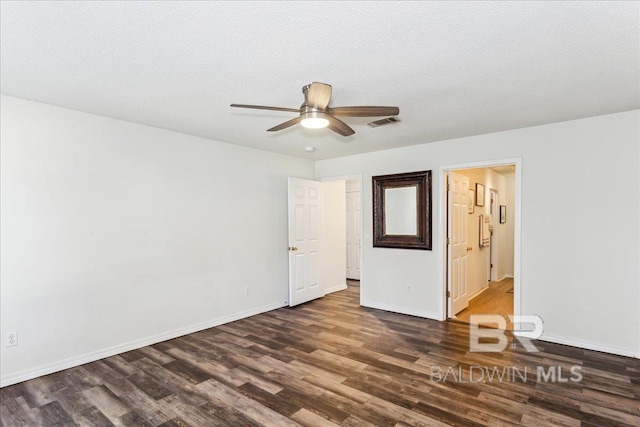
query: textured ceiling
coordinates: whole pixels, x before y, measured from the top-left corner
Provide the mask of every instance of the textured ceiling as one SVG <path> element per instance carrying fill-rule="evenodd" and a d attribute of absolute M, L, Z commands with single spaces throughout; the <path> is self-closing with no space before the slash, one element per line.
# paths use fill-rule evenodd
<path fill-rule="evenodd" d="M 1 88 L 3 94 L 237 144 L 312 159 L 322 159 L 555 122 L 640 108 L 639 2 L 128 2 L 1 2 Z M 265 130 L 296 115 L 292 113 L 231 109 L 229 103 L 246 103 L 298 108 L 303 100 L 301 86 L 316 80 L 334 85 L 331 105 L 399 105 L 401 122 L 376 129 L 363 124 L 372 119 L 345 119 L 357 133 L 345 139 L 326 129 L 310 130 L 297 126 L 275 134 Z M 313 154 L 303 152 L 308 145 L 318 148 Z"/>

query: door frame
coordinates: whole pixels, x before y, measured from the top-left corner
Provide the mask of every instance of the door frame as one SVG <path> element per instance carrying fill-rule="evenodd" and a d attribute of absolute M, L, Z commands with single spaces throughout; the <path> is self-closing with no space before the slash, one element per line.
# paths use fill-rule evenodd
<path fill-rule="evenodd" d="M 364 189 L 363 185 L 364 183 L 362 174 L 354 174 L 350 175 L 346 175 L 326 177 L 320 179 L 321 182 L 340 181 L 356 180 L 360 182 L 361 206 L 360 229 L 361 242 L 359 255 L 360 259 L 360 299 L 359 303 L 362 307 L 363 304 L 366 286 L 365 285 L 365 266 L 363 256 L 365 242 L 364 239 L 364 214 L 365 210 L 362 203 L 364 199 L 363 200 Z M 345 279 L 346 277 L 346 270 L 345 272 Z"/>
<path fill-rule="evenodd" d="M 494 202 L 490 202 L 490 212 L 492 216 L 492 221 L 493 233 L 490 240 L 490 252 L 488 269 L 489 273 L 488 282 L 494 281 L 498 282 L 498 273 L 500 261 L 498 258 L 498 254 L 505 250 L 499 242 L 498 235 L 499 213 L 499 192 L 497 189 L 489 187 L 490 200 L 495 196 Z"/>
<path fill-rule="evenodd" d="M 349 190 L 346 184 L 350 181 L 345 181 L 345 193 L 347 204 L 347 211 L 348 213 L 349 199 L 349 194 L 357 194 L 359 198 L 359 205 L 360 217 L 362 213 L 362 190 L 360 180 L 349 180 L 352 182 L 358 181 L 358 188 L 357 192 Z M 359 226 L 357 232 L 360 233 L 360 248 L 357 255 L 360 259 L 360 252 L 362 251 L 363 241 L 363 237 L 361 231 L 361 218 L 358 218 L 358 222 Z M 357 273 L 358 279 L 350 279 L 347 275 L 347 280 L 361 280 L 361 266 L 359 258 L 358 263 Z M 347 217 L 346 224 L 347 234 L 349 234 L 349 220 Z M 349 273 L 349 269 L 347 267 L 347 273 Z"/>
<path fill-rule="evenodd" d="M 438 167 L 438 174 L 440 195 L 439 200 L 439 226 L 440 232 L 435 237 L 440 240 L 439 263 L 441 267 L 439 271 L 439 280 L 442 298 L 440 299 L 439 310 L 440 320 L 444 321 L 449 318 L 447 291 L 448 291 L 447 274 L 448 253 L 447 248 L 447 183 L 446 176 L 447 172 L 464 169 L 485 168 L 496 166 L 515 165 L 514 190 L 515 194 L 514 221 L 514 315 L 520 315 L 522 311 L 521 290 L 521 221 L 522 161 L 521 157 L 490 160 L 446 165 Z M 439 244 L 434 242 L 434 248 Z"/>

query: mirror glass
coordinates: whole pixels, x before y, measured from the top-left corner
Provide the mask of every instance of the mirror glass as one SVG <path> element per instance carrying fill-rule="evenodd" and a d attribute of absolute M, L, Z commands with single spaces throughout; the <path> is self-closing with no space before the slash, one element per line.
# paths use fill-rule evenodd
<path fill-rule="evenodd" d="M 385 235 L 391 235 L 416 236 L 418 233 L 417 226 L 417 186 L 409 186 L 405 187 L 384 188 L 385 230 Z"/>

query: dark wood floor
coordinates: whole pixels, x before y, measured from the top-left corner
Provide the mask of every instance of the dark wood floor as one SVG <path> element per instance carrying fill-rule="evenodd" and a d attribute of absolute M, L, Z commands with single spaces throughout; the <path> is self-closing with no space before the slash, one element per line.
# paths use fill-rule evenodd
<path fill-rule="evenodd" d="M 123 425 L 128 426 L 286 426 L 290 425 L 395 426 L 506 426 L 510 425 L 555 426 L 640 426 L 640 361 L 538 341 L 541 353 L 528 353 L 519 347 L 500 353 L 469 353 L 468 325 L 458 322 L 440 322 L 358 307 L 358 287 L 351 281 L 349 289 L 292 309 L 284 308 L 1 389 L 0 415 L 3 426 Z M 554 383 L 536 380 L 535 366 L 560 366 L 567 371 L 573 364 L 582 367 L 583 382 Z M 532 369 L 523 379 L 473 381 L 473 367 Z M 434 367 L 443 369 L 453 365 L 466 382 L 433 377 Z"/>

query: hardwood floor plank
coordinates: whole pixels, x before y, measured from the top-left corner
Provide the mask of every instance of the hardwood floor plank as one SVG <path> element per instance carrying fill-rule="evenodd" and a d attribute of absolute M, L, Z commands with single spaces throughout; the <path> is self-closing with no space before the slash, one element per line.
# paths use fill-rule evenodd
<path fill-rule="evenodd" d="M 156 400 L 161 399 L 173 393 L 167 389 L 150 378 L 149 377 L 137 374 L 135 374 L 129 377 L 129 381 L 135 385 L 140 390 L 148 395 L 152 398 Z"/>
<path fill-rule="evenodd" d="M 78 425 L 82 425 L 98 427 L 109 427 L 114 425 L 100 410 L 95 407 L 89 407 L 79 413 L 76 417 L 76 421 Z"/>
<path fill-rule="evenodd" d="M 259 372 L 253 371 L 250 369 L 242 367 L 232 369 L 232 372 L 239 377 L 246 380 L 245 384 L 244 384 L 237 388 L 239 389 L 249 383 L 262 389 L 271 394 L 276 394 L 284 388 L 280 385 L 274 383 L 268 379 Z"/>
<path fill-rule="evenodd" d="M 513 426 L 518 425 L 579 427 L 640 426 L 640 360 L 538 341 L 539 353 L 527 353 L 520 345 L 500 353 L 475 353 L 469 351 L 469 325 L 458 321 L 441 322 L 359 307 L 359 288 L 349 281 L 348 289 L 293 308 L 283 308 L 142 348 L 1 389 L 0 394 L 0 427 L 60 425 L 102 426 L 268 426 L 327 425 L 388 427 L 397 426 Z M 574 366 L 582 368 L 583 381 L 561 383 L 538 378 L 536 369 L 569 371 Z M 515 367 L 526 371 L 523 378 L 484 378 L 474 381 L 473 373 L 483 369 L 506 369 Z M 444 380 L 433 375 L 439 369 L 450 369 L 454 376 Z"/>
<path fill-rule="evenodd" d="M 369 422 L 358 417 L 354 415 L 350 415 L 347 419 L 346 418 L 340 426 L 347 427 L 380 427 L 383 425 Z M 394 423 L 389 425 L 391 426 L 396 425 Z"/>
<path fill-rule="evenodd" d="M 86 390 L 81 393 L 86 397 L 86 399 L 96 407 L 111 420 L 118 418 L 131 410 L 131 409 L 106 387 L 104 385 L 100 385 L 91 389 Z"/>
<path fill-rule="evenodd" d="M 271 393 L 250 383 L 247 383 L 236 389 L 241 393 L 246 396 L 279 413 L 287 417 L 289 417 L 302 408 L 301 406 L 296 405 L 288 400 L 276 394 Z"/>
<path fill-rule="evenodd" d="M 639 426 L 640 424 L 640 417 L 605 407 L 600 405 L 596 405 L 591 403 L 582 402 L 580 405 L 580 410 L 585 413 L 592 414 L 604 417 L 620 423 L 620 425 Z"/>
<path fill-rule="evenodd" d="M 299 423 L 304 426 L 309 427 L 335 427 L 340 425 L 336 424 L 306 409 L 303 408 L 294 414 L 293 414 L 291 418 Z"/>
<path fill-rule="evenodd" d="M 127 427 L 152 427 L 155 425 L 148 420 L 142 416 L 136 411 L 132 411 L 120 417 L 115 424 L 116 425 Z"/>
<path fill-rule="evenodd" d="M 42 417 L 43 424 L 54 426 L 66 426 L 77 425 L 73 419 L 56 400 L 45 404 L 39 407 L 40 413 Z"/>
<path fill-rule="evenodd" d="M 339 382 L 332 381 L 329 379 L 323 377 L 319 377 L 312 375 L 308 375 L 304 380 L 321 388 L 330 391 L 359 403 L 364 403 L 372 396 L 368 394 Z"/>
<path fill-rule="evenodd" d="M 3 396 L 0 407 L 0 418 L 4 426 L 7 427 L 34 425 L 38 425 L 38 421 L 40 418 L 40 412 L 36 409 L 31 409 L 25 404 L 24 408 L 18 403 L 17 399 L 10 397 L 5 397 Z"/>
<path fill-rule="evenodd" d="M 365 407 L 370 408 L 391 418 L 393 418 L 412 426 L 422 426 L 443 427 L 447 426 L 447 424 L 420 413 L 413 411 L 409 409 L 378 398 L 374 396 L 370 400 L 365 403 Z"/>
<path fill-rule="evenodd" d="M 463 416 L 463 414 L 459 414 L 427 404 L 422 402 L 418 402 L 413 409 L 417 412 L 425 415 L 437 420 L 445 423 L 450 426 L 461 427 L 482 427 L 483 424 L 475 422 Z"/>
<path fill-rule="evenodd" d="M 237 427 L 252 427 L 257 425 L 254 421 L 247 417 L 240 411 L 219 401 L 211 401 L 201 407 L 201 409 L 215 417 L 226 421 L 226 425 Z"/>
<path fill-rule="evenodd" d="M 179 360 L 175 360 L 162 366 L 165 367 L 164 368 L 182 377 L 188 381 L 193 384 L 198 384 L 211 378 L 212 377 L 208 373 L 203 371 L 192 365 L 187 364 Z"/>
<path fill-rule="evenodd" d="M 247 417 L 262 425 L 268 425 L 295 426 L 299 424 L 290 419 L 241 394 L 237 391 L 231 388 L 221 384 L 213 384 L 209 380 L 199 384 L 197 387 L 204 391 L 209 395 L 237 409 Z"/>

